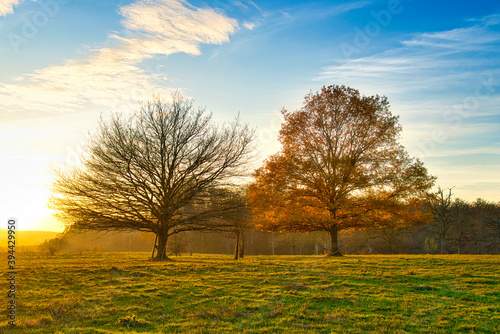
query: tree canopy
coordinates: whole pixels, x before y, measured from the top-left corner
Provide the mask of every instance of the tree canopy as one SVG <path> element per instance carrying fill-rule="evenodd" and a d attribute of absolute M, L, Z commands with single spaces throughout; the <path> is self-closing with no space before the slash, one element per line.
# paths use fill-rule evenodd
<path fill-rule="evenodd" d="M 302 109 L 292 112 L 283 109 L 284 120 L 278 137 L 283 149 L 269 157 L 260 168 L 255 171 L 255 180 L 249 190 L 249 199 L 252 204 L 255 224 L 259 229 L 273 231 L 325 231 L 331 234 L 331 255 L 338 254 L 337 233 L 342 230 L 374 227 L 401 226 L 427 222 L 431 217 L 421 208 L 425 202 L 425 195 L 436 179 L 429 175 L 422 162 L 410 157 L 399 141 L 402 129 L 397 117 L 390 114 L 388 98 L 381 96 L 362 96 L 358 90 L 343 86 L 332 85 L 322 88 L 320 92 L 307 94 Z"/>
<path fill-rule="evenodd" d="M 109 121 L 101 120 L 97 133 L 88 141 L 80 164 L 65 171 L 59 171 L 52 190 L 51 206 L 56 212 L 56 216 L 67 225 L 76 230 L 133 230 L 153 232 L 157 235 L 158 249 L 156 260 L 167 259 L 166 246 L 169 235 L 184 231 L 207 230 L 218 224 L 217 216 L 235 209 L 235 201 L 214 200 L 220 194 L 225 194 L 221 189 L 231 187 L 237 178 L 245 174 L 247 161 L 252 149 L 253 131 L 237 120 L 225 126 L 216 126 L 202 108 L 195 108 L 192 101 L 176 93 L 170 103 L 157 98 L 141 107 L 140 111 L 129 117 L 121 114 L 114 114 Z"/>

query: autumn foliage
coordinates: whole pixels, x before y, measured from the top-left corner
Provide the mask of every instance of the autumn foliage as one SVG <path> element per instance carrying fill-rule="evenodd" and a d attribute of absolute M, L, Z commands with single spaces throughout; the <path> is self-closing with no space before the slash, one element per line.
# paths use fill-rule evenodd
<path fill-rule="evenodd" d="M 292 112 L 283 109 L 284 120 L 279 136 L 282 147 L 281 151 L 269 157 L 261 167 L 255 171 L 255 180 L 250 188 L 248 197 L 252 205 L 255 225 L 258 229 L 270 231 L 325 231 L 331 234 L 331 255 L 338 254 L 337 235 L 341 230 L 389 227 L 400 227 L 429 222 L 431 218 L 424 209 L 425 194 L 433 185 L 435 178 L 429 175 L 421 161 L 410 157 L 398 141 L 402 130 L 397 117 L 391 114 L 387 98 L 382 96 L 361 96 L 358 90 L 343 86 L 329 86 L 316 93 L 307 95 L 302 109 Z"/>

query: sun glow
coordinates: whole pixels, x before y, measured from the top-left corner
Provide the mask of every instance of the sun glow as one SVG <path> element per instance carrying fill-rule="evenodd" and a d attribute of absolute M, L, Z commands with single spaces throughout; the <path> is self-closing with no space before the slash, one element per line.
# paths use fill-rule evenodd
<path fill-rule="evenodd" d="M 1 215 L 4 221 L 12 217 L 18 219 L 18 230 L 61 231 L 65 228 L 53 218 L 50 211 L 47 207 L 47 203 L 50 193 L 49 188 L 52 179 L 46 175 L 41 175 L 39 170 L 37 170 L 36 162 L 33 164 L 29 164 L 13 169 L 7 169 L 5 165 L 0 167 L 0 173 L 6 178 L 2 183 L 2 188 L 6 190 L 0 194 L 0 202 L 3 203 L 1 210 Z"/>
<path fill-rule="evenodd" d="M 81 154 L 80 144 L 85 140 L 88 130 L 94 127 L 98 117 L 94 113 L 87 115 L 81 115 L 85 121 L 76 124 L 71 116 L 57 116 L 37 119 L 35 127 L 33 120 L 25 121 L 11 122 L 0 125 L 0 140 L 2 144 L 0 151 L 2 162 L 0 166 L 0 177 L 2 189 L 0 193 L 0 218 L 5 222 L 10 218 L 18 218 L 18 229 L 23 230 L 52 231 L 62 231 L 64 227 L 53 216 L 47 205 L 50 194 L 50 188 L 55 176 L 55 171 L 76 162 Z"/>

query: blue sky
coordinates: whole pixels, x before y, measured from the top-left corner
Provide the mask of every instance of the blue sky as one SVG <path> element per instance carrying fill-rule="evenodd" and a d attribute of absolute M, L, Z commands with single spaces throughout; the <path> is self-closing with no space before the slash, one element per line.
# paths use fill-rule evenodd
<path fill-rule="evenodd" d="M 156 0 L 121 1 L 39 0 L 1 0 L 0 6 L 0 94 L 1 218 L 17 217 L 21 229 L 62 230 L 51 217 L 46 203 L 55 168 L 63 168 L 77 161 L 82 143 L 95 128 L 101 113 L 134 111 L 155 93 L 165 97 L 177 89 L 214 113 L 216 122 L 230 121 L 240 112 L 241 119 L 257 129 L 257 141 L 261 158 L 278 151 L 277 133 L 281 124 L 280 108 L 299 109 L 306 93 L 330 84 L 344 84 L 358 89 L 365 95 L 379 94 L 388 96 L 393 114 L 399 115 L 403 128 L 402 141 L 411 155 L 422 159 L 441 187 L 454 187 L 454 195 L 471 201 L 479 197 L 500 202 L 500 2 L 490 0 L 464 1 L 391 0 L 331 1 L 272 1 L 231 0 L 208 1 Z"/>

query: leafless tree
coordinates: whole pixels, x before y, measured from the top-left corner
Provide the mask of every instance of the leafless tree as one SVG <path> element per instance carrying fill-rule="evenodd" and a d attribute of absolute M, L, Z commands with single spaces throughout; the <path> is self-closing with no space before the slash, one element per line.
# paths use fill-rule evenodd
<path fill-rule="evenodd" d="M 438 236 L 440 241 L 441 249 L 441 254 L 445 254 L 446 250 L 446 240 L 449 238 L 450 230 L 454 222 L 454 214 L 451 208 L 453 203 L 452 200 L 453 193 L 452 192 L 452 188 L 443 189 L 438 186 L 438 190 L 433 194 L 429 196 L 429 206 L 432 213 L 434 217 L 432 224 L 432 228 Z"/>
<path fill-rule="evenodd" d="M 461 254 L 463 251 L 463 247 L 467 242 L 471 240 L 471 231 L 474 226 L 476 211 L 473 204 L 464 201 L 464 200 L 457 198 L 451 206 L 451 214 L 453 218 L 453 225 L 451 231 L 451 241 L 456 246 L 457 254 Z"/>
<path fill-rule="evenodd" d="M 394 228 L 388 227 L 390 228 L 379 229 L 373 230 L 369 232 L 370 239 L 380 239 L 384 244 L 386 249 L 392 254 L 401 253 L 401 246 L 403 237 L 410 234 L 410 228 Z"/>
<path fill-rule="evenodd" d="M 482 223 L 485 228 L 488 237 L 484 239 L 490 240 L 489 244 L 493 247 L 494 251 L 498 253 L 500 250 L 500 203 L 489 202 L 482 199 L 477 199 L 473 205 L 476 212 L 476 218 Z"/>
<path fill-rule="evenodd" d="M 237 260 L 240 258 L 244 257 L 244 232 L 250 228 L 250 222 L 252 217 L 247 198 L 247 187 L 238 187 L 240 188 L 228 189 L 220 189 L 217 195 L 211 197 L 210 205 L 222 208 L 232 208 L 229 210 L 222 210 L 213 228 L 219 231 L 228 233 L 235 238 L 235 248 L 234 259 Z"/>
<path fill-rule="evenodd" d="M 116 114 L 108 121 L 101 119 L 97 133 L 88 141 L 80 164 L 65 171 L 58 171 L 51 200 L 51 206 L 60 220 L 77 230 L 135 230 L 153 232 L 156 236 L 157 253 L 153 248 L 153 259 L 158 260 L 168 259 L 166 249 L 169 236 L 185 231 L 203 231 L 217 226 L 217 217 L 224 212 L 233 210 L 230 202 L 219 201 L 216 206 L 209 204 L 220 193 L 220 189 L 231 187 L 247 170 L 246 165 L 251 154 L 254 132 L 238 120 L 223 126 L 214 126 L 211 114 L 206 115 L 204 108 L 195 108 L 192 101 L 176 93 L 169 102 L 156 98 L 141 107 L 140 111 L 131 116 Z"/>

